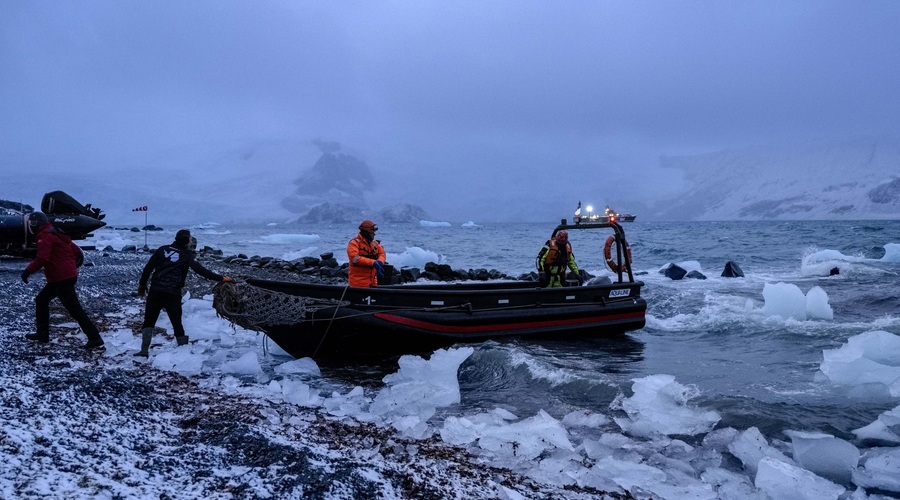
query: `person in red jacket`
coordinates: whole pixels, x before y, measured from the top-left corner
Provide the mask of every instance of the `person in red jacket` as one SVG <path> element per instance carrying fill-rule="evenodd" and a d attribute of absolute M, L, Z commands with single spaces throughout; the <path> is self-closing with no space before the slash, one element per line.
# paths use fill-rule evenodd
<path fill-rule="evenodd" d="M 384 249 L 374 237 L 378 228 L 372 220 L 363 220 L 359 226 L 359 234 L 348 243 L 347 250 L 349 262 L 348 280 L 349 286 L 360 287 L 377 287 L 377 277 L 383 276 L 384 272 L 383 264 L 386 260 Z"/>
<path fill-rule="evenodd" d="M 83 346 L 88 349 L 99 347 L 104 344 L 98 330 L 83 309 L 77 296 L 75 287 L 78 274 L 78 263 L 83 257 L 81 249 L 71 241 L 70 237 L 62 233 L 53 226 L 43 212 L 35 212 L 29 215 L 29 230 L 36 234 L 37 244 L 37 255 L 24 270 L 21 276 L 22 281 L 27 283 L 30 275 L 44 269 L 46 283 L 35 299 L 36 325 L 36 333 L 25 335 L 26 339 L 48 344 L 50 323 L 49 303 L 57 297 L 69 313 L 77 322 L 87 337 L 87 343 Z"/>

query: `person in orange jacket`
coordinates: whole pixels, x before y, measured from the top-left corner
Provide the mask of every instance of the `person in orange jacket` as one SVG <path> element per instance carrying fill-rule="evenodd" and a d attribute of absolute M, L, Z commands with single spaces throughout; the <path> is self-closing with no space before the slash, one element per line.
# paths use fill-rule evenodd
<path fill-rule="evenodd" d="M 383 265 L 386 260 L 384 249 L 374 237 L 378 228 L 372 220 L 363 220 L 359 226 L 359 234 L 348 243 L 347 248 L 349 263 L 349 270 L 348 274 L 349 286 L 360 287 L 377 287 L 377 278 L 384 275 Z"/>

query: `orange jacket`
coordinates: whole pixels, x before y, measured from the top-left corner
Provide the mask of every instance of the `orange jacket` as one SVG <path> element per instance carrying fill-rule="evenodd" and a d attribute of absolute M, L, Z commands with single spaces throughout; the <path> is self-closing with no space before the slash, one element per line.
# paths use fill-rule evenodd
<path fill-rule="evenodd" d="M 359 287 L 373 287 L 377 286 L 377 277 L 374 262 L 377 260 L 383 263 L 387 260 L 383 247 L 374 239 L 371 243 L 366 241 L 360 233 L 354 239 L 350 240 L 347 247 L 347 251 L 349 262 L 349 270 L 348 277 L 350 286 Z"/>
<path fill-rule="evenodd" d="M 567 266 L 575 273 L 579 272 L 570 243 L 566 242 L 564 246 L 560 245 L 555 239 L 551 239 L 548 252 L 545 256 L 543 270 L 553 274 L 564 273 Z"/>

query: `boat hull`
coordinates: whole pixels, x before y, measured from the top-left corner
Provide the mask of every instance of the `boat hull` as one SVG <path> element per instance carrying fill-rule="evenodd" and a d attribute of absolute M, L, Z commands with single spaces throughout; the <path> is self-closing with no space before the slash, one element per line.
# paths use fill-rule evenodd
<path fill-rule="evenodd" d="M 646 302 L 640 296 L 641 282 L 548 289 L 525 282 L 496 282 L 387 286 L 369 289 L 248 279 L 252 285 L 292 295 L 339 300 L 344 304 L 339 307 L 324 307 L 307 314 L 294 323 L 260 325 L 260 329 L 280 347 L 295 357 L 327 357 L 333 355 L 380 353 L 414 353 L 459 343 L 518 337 L 558 338 L 563 337 L 607 337 L 642 328 L 645 323 Z"/>

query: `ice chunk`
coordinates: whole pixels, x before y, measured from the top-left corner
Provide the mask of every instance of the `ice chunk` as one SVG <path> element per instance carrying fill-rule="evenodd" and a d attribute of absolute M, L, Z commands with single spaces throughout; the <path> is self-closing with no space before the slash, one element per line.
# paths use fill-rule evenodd
<path fill-rule="evenodd" d="M 794 465 L 789 464 L 770 457 L 764 457 L 759 462 L 755 482 L 755 486 L 766 493 L 773 500 L 823 500 L 836 499 L 845 492 L 845 488 Z"/>
<path fill-rule="evenodd" d="M 643 464 L 620 460 L 609 457 L 597 461 L 593 469 L 598 475 L 612 480 L 621 487 L 627 490 L 630 490 L 639 485 L 646 485 L 652 483 L 661 483 L 665 481 L 667 477 L 665 473 L 657 468 Z"/>
<path fill-rule="evenodd" d="M 618 399 L 611 404 L 613 408 L 620 406 L 627 414 L 629 419 L 615 418 L 616 423 L 627 433 L 637 436 L 648 437 L 658 434 L 671 435 L 694 435 L 710 431 L 721 418 L 717 412 L 689 407 L 688 402 L 700 394 L 696 387 L 683 385 L 676 382 L 673 375 L 652 375 L 635 380 L 632 389 L 634 394 L 631 398 Z"/>
<path fill-rule="evenodd" d="M 866 384 L 882 384 L 887 387 L 893 396 L 900 396 L 900 336 L 884 331 L 870 331 L 851 337 L 846 344 L 837 349 L 823 351 L 823 361 L 820 365 L 820 372 L 835 384 L 855 386 Z"/>
<path fill-rule="evenodd" d="M 746 475 L 736 473 L 720 468 L 709 468 L 700 476 L 703 482 L 713 487 L 717 494 L 718 498 L 725 500 L 769 500 L 766 494 L 756 489 Z"/>
<path fill-rule="evenodd" d="M 900 244 L 892 243 L 884 245 L 885 250 L 885 254 L 881 260 L 885 262 L 900 262 Z"/>
<path fill-rule="evenodd" d="M 444 421 L 444 425 L 440 432 L 442 439 L 447 443 L 459 445 L 471 443 L 478 439 L 484 432 L 488 428 L 506 425 L 507 421 L 519 419 L 508 411 L 497 408 L 488 413 L 483 413 L 461 417 L 449 417 Z"/>
<path fill-rule="evenodd" d="M 793 450 L 793 459 L 800 466 L 819 476 L 841 484 L 849 484 L 851 479 L 851 473 L 858 466 L 860 451 L 856 446 L 844 440 L 827 434 L 811 433 L 795 431 L 786 431 L 787 435 L 791 437 Z"/>
<path fill-rule="evenodd" d="M 576 410 L 564 416 L 561 422 L 568 427 L 573 427 L 577 426 L 593 428 L 598 428 L 609 423 L 609 418 L 602 414 L 590 412 L 585 410 Z"/>
<path fill-rule="evenodd" d="M 853 483 L 866 488 L 876 488 L 882 490 L 900 493 L 900 448 L 891 448 L 891 449 L 871 451 L 865 459 L 864 466 L 853 473 Z"/>
<path fill-rule="evenodd" d="M 275 372 L 281 374 L 307 374 L 319 377 L 322 375 L 319 367 L 313 359 L 307 357 L 300 359 L 295 359 L 281 364 L 275 367 Z"/>
<path fill-rule="evenodd" d="M 162 370 L 175 372 L 185 376 L 190 375 L 197 375 L 201 373 L 204 361 L 208 358 L 205 355 L 192 353 L 190 349 L 183 348 L 160 352 L 153 357 L 152 365 L 156 368 Z"/>
<path fill-rule="evenodd" d="M 733 442 L 740 432 L 738 430 L 731 427 L 724 428 L 716 429 L 707 434 L 702 441 L 702 445 L 718 451 L 725 451 L 730 443 Z"/>
<path fill-rule="evenodd" d="M 361 421 L 372 421 L 371 415 L 367 415 L 364 410 L 369 404 L 362 387 L 356 386 L 345 395 L 335 392 L 323 401 L 323 405 L 329 414 L 337 416 L 352 416 Z"/>
<path fill-rule="evenodd" d="M 712 500 L 718 497 L 710 485 L 702 483 L 694 478 L 685 476 L 671 471 L 667 472 L 659 468 L 647 464 L 626 460 L 622 460 L 611 457 L 607 457 L 597 461 L 592 468 L 581 471 L 578 475 L 580 484 L 589 485 L 602 485 L 612 480 L 618 487 L 629 490 L 637 498 L 652 498 L 675 499 L 687 498 L 701 500 L 707 499 Z"/>
<path fill-rule="evenodd" d="M 809 319 L 819 319 L 832 320 L 834 316 L 833 311 L 829 303 L 829 299 L 827 294 L 820 286 L 815 286 L 806 294 L 806 317 Z"/>
<path fill-rule="evenodd" d="M 567 432 L 563 426 L 558 421 L 541 409 L 538 414 L 522 421 L 484 430 L 478 443 L 481 448 L 497 452 L 511 452 L 514 456 L 530 460 L 535 458 L 545 450 L 555 447 L 570 451 L 575 449 L 569 440 Z"/>
<path fill-rule="evenodd" d="M 224 348 L 228 348 L 236 346 L 237 341 L 234 335 L 227 331 L 223 331 L 219 333 L 219 346 Z"/>
<path fill-rule="evenodd" d="M 461 363 L 475 351 L 472 347 L 456 349 L 442 349 L 434 352 L 429 360 L 410 355 L 402 356 L 398 361 L 400 368 L 398 372 L 384 377 L 384 382 L 388 385 L 377 393 L 369 411 L 388 420 L 413 415 L 424 421 L 428 420 L 434 413 L 437 407 L 443 407 L 460 402 L 460 393 L 457 373 Z"/>
<path fill-rule="evenodd" d="M 745 468 L 751 475 L 756 474 L 759 461 L 766 457 L 773 458 L 779 461 L 792 464 L 792 460 L 776 449 L 770 446 L 764 437 L 756 427 L 751 427 L 744 431 L 739 433 L 735 439 L 728 446 L 728 451 L 742 462 Z"/>
<path fill-rule="evenodd" d="M 238 375 L 253 375 L 262 373 L 262 369 L 255 351 L 251 351 L 246 353 L 239 358 L 231 361 L 226 362 L 221 365 L 221 369 L 224 373 L 228 373 Z"/>
<path fill-rule="evenodd" d="M 443 440 L 450 444 L 466 444 L 477 440 L 478 447 L 505 456 L 528 460 L 534 459 L 546 450 L 557 449 L 573 452 L 574 448 L 569 440 L 567 432 L 562 424 L 541 409 L 535 416 L 518 422 L 509 423 L 497 414 L 480 414 L 468 417 L 450 417 L 446 419 L 440 433 Z"/>
<path fill-rule="evenodd" d="M 284 398 L 284 400 L 290 403 L 302 406 L 316 406 L 316 398 L 311 396 L 310 387 L 306 384 L 294 380 L 286 379 L 281 382 L 281 392 Z"/>
<path fill-rule="evenodd" d="M 806 320 L 806 314 L 807 299 L 798 286 L 791 284 L 780 282 L 782 283 L 771 284 L 767 283 L 764 285 L 763 294 L 764 301 L 763 312 L 768 316 L 777 316 L 786 319 Z"/>
<path fill-rule="evenodd" d="M 414 415 L 405 416 L 394 418 L 391 422 L 392 427 L 398 431 L 403 435 L 415 439 L 423 439 L 431 436 L 432 433 L 426 421 L 425 421 Z"/>
<path fill-rule="evenodd" d="M 893 409 L 883 413 L 872 423 L 862 428 L 851 431 L 860 439 L 864 439 L 894 443 L 900 443 L 900 405 Z"/>

